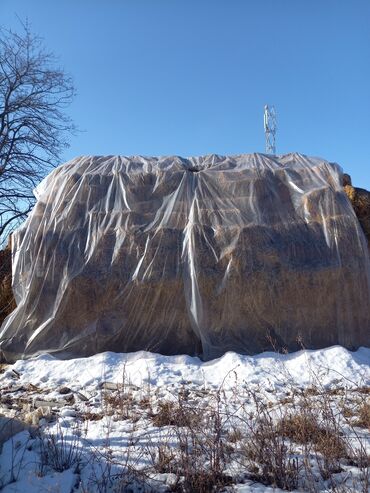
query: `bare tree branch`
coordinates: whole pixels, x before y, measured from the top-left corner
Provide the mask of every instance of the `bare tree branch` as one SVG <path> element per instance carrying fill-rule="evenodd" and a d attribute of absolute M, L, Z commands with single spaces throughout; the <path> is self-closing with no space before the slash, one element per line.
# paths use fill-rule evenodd
<path fill-rule="evenodd" d="M 41 38 L 32 34 L 28 25 L 22 23 L 22 32 L 19 34 L 0 27 L 0 245 L 6 241 L 6 237 L 15 226 L 27 216 L 34 203 L 32 190 L 51 168 L 58 164 L 62 152 L 68 145 L 68 136 L 76 131 L 74 124 L 65 112 L 66 107 L 70 104 L 74 95 L 74 88 L 71 78 L 65 74 L 63 70 L 57 67 L 54 55 L 44 50 Z"/>

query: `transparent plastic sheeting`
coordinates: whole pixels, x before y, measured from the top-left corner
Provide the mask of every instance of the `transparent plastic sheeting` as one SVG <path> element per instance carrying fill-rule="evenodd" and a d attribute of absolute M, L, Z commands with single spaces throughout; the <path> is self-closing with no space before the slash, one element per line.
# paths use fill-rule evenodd
<path fill-rule="evenodd" d="M 107 350 L 121 352 L 147 350 L 168 354 L 197 354 L 208 360 L 230 350 L 245 353 L 255 353 L 271 348 L 271 344 L 294 350 L 302 344 L 313 349 L 338 344 L 351 348 L 369 344 L 370 314 L 370 273 L 367 243 L 351 205 L 342 188 L 342 172 L 338 165 L 297 154 L 274 156 L 252 154 L 227 157 L 213 155 L 186 159 L 178 157 L 79 157 L 57 168 L 36 189 L 37 202 L 28 219 L 13 235 L 13 288 L 18 307 L 4 322 L 0 334 L 2 358 L 9 361 L 46 352 L 55 353 L 64 358 L 89 355 Z"/>

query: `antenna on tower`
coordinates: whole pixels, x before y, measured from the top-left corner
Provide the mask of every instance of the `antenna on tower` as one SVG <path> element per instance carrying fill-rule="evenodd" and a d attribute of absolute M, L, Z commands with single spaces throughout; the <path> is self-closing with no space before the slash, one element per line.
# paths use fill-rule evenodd
<path fill-rule="evenodd" d="M 267 154 L 275 154 L 276 150 L 275 137 L 277 128 L 275 106 L 264 105 L 264 120 L 265 142 L 265 149 Z"/>

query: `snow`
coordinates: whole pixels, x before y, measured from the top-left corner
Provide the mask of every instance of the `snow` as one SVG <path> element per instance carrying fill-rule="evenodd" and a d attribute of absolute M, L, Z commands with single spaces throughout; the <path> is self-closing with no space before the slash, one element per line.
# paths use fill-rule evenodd
<path fill-rule="evenodd" d="M 155 398 L 157 404 L 162 400 L 175 400 L 180 388 L 188 388 L 196 395 L 203 392 L 222 389 L 232 407 L 236 388 L 246 386 L 250 389 L 256 389 L 274 402 L 286 395 L 289 388 L 307 388 L 319 382 L 323 389 L 340 388 L 351 389 L 370 386 L 370 348 L 362 348 L 352 353 L 338 345 L 328 348 L 314 351 L 304 350 L 288 354 L 268 352 L 253 356 L 242 355 L 230 352 L 213 361 L 203 362 L 197 358 L 184 355 L 176 356 L 166 356 L 142 351 L 126 354 L 107 352 L 87 358 L 60 360 L 50 355 L 43 355 L 27 360 L 20 360 L 5 369 L 0 376 L 0 388 L 4 394 L 7 390 L 21 402 L 26 402 L 25 409 L 42 429 L 46 437 L 58 437 L 59 442 L 71 444 L 71 453 L 76 453 L 76 460 L 81 459 L 78 471 L 74 466 L 58 473 L 50 464 L 40 473 L 42 450 L 32 430 L 19 433 L 4 443 L 0 459 L 0 489 L 5 493 L 51 491 L 62 493 L 96 491 L 97 478 L 104 476 L 103 465 L 96 460 L 98 456 L 109 449 L 114 464 L 125 464 L 125 452 L 130 443 L 145 437 L 146 444 L 158 444 L 167 431 L 153 425 L 149 420 L 139 417 L 136 421 L 122 417 L 118 419 L 108 415 L 102 403 L 104 389 L 124 387 L 139 396 L 138 400 L 150 394 Z M 240 493 L 270 491 L 280 491 L 246 479 L 233 490 Z M 153 491 L 166 491 L 166 487 L 171 481 L 172 474 L 157 474 L 153 480 L 156 486 L 151 485 Z M 135 449 L 131 459 L 140 467 L 148 463 L 148 457 L 143 455 L 142 450 Z M 0 410 L 9 416 L 17 415 L 12 406 Z M 104 419 L 93 419 L 93 413 L 105 413 Z M 42 405 L 36 410 L 39 401 L 50 402 L 50 406 Z M 84 413 L 88 416 L 83 422 L 77 418 Z M 58 417 L 56 421 L 50 418 L 51 414 Z M 74 397 L 73 402 L 68 398 L 72 393 Z"/>
<path fill-rule="evenodd" d="M 108 352 L 84 358 L 61 361 L 50 355 L 44 355 L 28 360 L 19 360 L 6 371 L 1 380 L 6 383 L 13 379 L 12 371 L 16 370 L 20 375 L 19 383 L 31 383 L 37 386 L 50 388 L 65 385 L 75 390 L 95 388 L 103 381 L 118 383 L 122 382 L 123 368 L 130 383 L 139 387 L 148 384 L 164 388 L 188 382 L 198 385 L 218 387 L 223 383 L 226 387 L 234 384 L 234 378 L 247 381 L 250 385 L 262 383 L 276 389 L 286 381 L 286 375 L 296 386 L 307 386 L 313 382 L 318 371 L 325 387 L 343 380 L 348 385 L 370 385 L 370 349 L 362 348 L 353 353 L 339 346 L 313 351 L 303 350 L 295 353 L 283 354 L 267 352 L 254 356 L 248 356 L 230 352 L 219 358 L 209 362 L 203 362 L 198 358 L 185 355 L 177 356 L 166 356 L 142 351 L 127 354 Z"/>

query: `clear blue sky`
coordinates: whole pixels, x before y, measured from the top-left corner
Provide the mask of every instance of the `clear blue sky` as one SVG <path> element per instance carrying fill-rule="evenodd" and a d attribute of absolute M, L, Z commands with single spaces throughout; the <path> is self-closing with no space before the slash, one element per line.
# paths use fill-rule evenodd
<path fill-rule="evenodd" d="M 84 132 L 72 140 L 64 159 L 84 154 L 200 155 L 210 153 L 226 154 L 264 152 L 263 107 L 265 103 L 275 104 L 278 114 L 277 153 L 296 151 L 339 162 L 351 175 L 356 185 L 370 188 L 370 0 L 59 0 L 0 0 L 0 23 L 8 27 L 18 28 L 17 16 L 28 19 L 33 30 L 44 38 L 46 46 L 60 57 L 60 63 L 74 78 L 78 94 L 70 110 L 75 122 Z"/>

